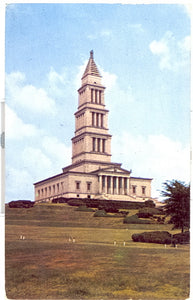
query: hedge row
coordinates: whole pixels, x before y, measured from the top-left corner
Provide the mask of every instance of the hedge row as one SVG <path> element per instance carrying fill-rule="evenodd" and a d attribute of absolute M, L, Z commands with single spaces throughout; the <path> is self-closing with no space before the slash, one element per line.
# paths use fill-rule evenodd
<path fill-rule="evenodd" d="M 171 244 L 172 239 L 172 235 L 169 232 L 165 231 L 155 231 L 151 232 L 145 232 L 138 234 L 133 234 L 132 237 L 133 241 L 136 242 L 156 243 L 163 244 Z"/>
<path fill-rule="evenodd" d="M 172 235 L 169 232 L 165 231 L 153 231 L 151 232 L 145 232 L 138 234 L 133 234 L 132 237 L 133 241 L 136 242 L 156 243 L 163 244 L 174 244 L 172 245 L 179 244 L 185 244 L 190 242 L 190 235 L 189 231 Z"/>
<path fill-rule="evenodd" d="M 88 207 L 105 209 L 106 211 L 110 210 L 108 211 L 114 212 L 118 211 L 120 209 L 139 209 L 145 207 L 151 207 L 155 206 L 154 202 L 151 200 L 143 201 L 145 202 L 123 201 L 108 200 L 100 199 L 95 199 L 83 198 L 79 199 L 75 198 L 69 199 L 63 198 L 63 202 L 67 202 L 69 205 L 76 206 L 85 205 Z M 52 201 L 57 202 L 57 198 Z"/>
<path fill-rule="evenodd" d="M 12 201 L 8 203 L 9 207 L 12 208 L 29 208 L 34 206 L 35 202 L 33 202 L 29 200 L 19 200 L 15 201 Z"/>

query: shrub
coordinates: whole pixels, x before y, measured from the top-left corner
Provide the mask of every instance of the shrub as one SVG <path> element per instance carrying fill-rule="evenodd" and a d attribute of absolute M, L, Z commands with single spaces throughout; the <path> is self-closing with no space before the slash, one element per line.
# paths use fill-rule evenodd
<path fill-rule="evenodd" d="M 147 207 L 145 207 L 140 209 L 139 208 L 139 212 L 137 214 L 139 218 L 148 218 L 153 216 L 154 215 L 160 215 L 164 214 L 163 211 L 157 208 Z"/>
<path fill-rule="evenodd" d="M 191 232 L 187 231 L 183 233 L 174 234 L 173 236 L 173 240 L 176 242 L 174 243 L 182 244 L 186 244 L 190 242 L 190 233 Z"/>
<path fill-rule="evenodd" d="M 83 206 L 84 204 L 85 203 L 81 200 L 77 199 L 71 199 L 66 202 L 71 206 Z"/>
<path fill-rule="evenodd" d="M 8 203 L 9 207 L 12 208 L 29 208 L 34 206 L 35 202 L 33 202 L 29 200 L 19 200 L 15 201 L 12 201 Z"/>
<path fill-rule="evenodd" d="M 143 220 L 139 219 L 137 215 L 133 215 L 131 216 L 127 217 L 129 216 L 127 216 L 124 218 L 123 223 L 128 224 L 151 224 L 151 221 L 147 220 Z"/>
<path fill-rule="evenodd" d="M 57 197 L 59 198 L 54 198 L 52 201 L 52 203 L 66 203 L 67 202 L 67 198 L 61 197 Z"/>
<path fill-rule="evenodd" d="M 144 203 L 146 207 L 153 207 L 151 208 L 155 207 L 155 205 L 154 201 L 150 200 L 146 200 Z"/>
<path fill-rule="evenodd" d="M 74 210 L 76 211 L 89 212 L 93 212 L 95 211 L 91 208 L 86 207 L 88 206 L 83 205 L 81 206 L 80 206 Z"/>
<path fill-rule="evenodd" d="M 133 241 L 136 242 L 156 243 L 163 244 L 171 244 L 172 239 L 172 235 L 169 232 L 165 231 L 154 231 L 150 232 L 145 232 L 138 234 L 133 234 L 132 237 Z"/>
<path fill-rule="evenodd" d="M 103 203 L 105 204 L 100 204 L 98 207 L 99 210 L 104 210 L 108 213 L 118 213 L 119 211 L 119 210 L 116 206 L 115 204 L 111 203 Z"/>
<path fill-rule="evenodd" d="M 152 214 L 148 212 L 139 212 L 136 214 L 138 217 L 139 218 L 148 218 L 153 217 L 153 214 Z"/>
<path fill-rule="evenodd" d="M 106 211 L 104 210 L 98 210 L 94 213 L 94 217 L 106 217 L 107 215 Z"/>

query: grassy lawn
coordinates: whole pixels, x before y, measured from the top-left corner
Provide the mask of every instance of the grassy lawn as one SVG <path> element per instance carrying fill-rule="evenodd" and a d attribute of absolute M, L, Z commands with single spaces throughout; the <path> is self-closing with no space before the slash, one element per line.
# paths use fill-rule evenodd
<path fill-rule="evenodd" d="M 157 244 L 137 243 L 132 242 L 131 234 L 151 230 L 166 230 L 174 234 L 178 231 L 171 231 L 171 225 L 145 224 L 123 224 L 123 218 L 94 218 L 92 212 L 84 212 L 74 211 L 75 207 L 70 207 L 65 204 L 41 204 L 29 209 L 14 209 L 6 208 L 6 287 L 7 297 L 11 299 L 177 299 L 181 300 L 189 297 L 189 245 L 181 245 L 176 249 L 172 247 Z M 20 240 L 19 235 L 25 235 L 25 240 Z M 74 243 L 68 239 L 73 237 L 76 239 Z M 130 211 L 130 215 L 136 213 L 136 211 Z"/>

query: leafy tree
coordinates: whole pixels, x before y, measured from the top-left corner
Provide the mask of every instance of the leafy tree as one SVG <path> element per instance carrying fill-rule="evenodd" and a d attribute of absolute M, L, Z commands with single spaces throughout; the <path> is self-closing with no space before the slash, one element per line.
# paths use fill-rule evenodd
<path fill-rule="evenodd" d="M 183 232 L 185 227 L 189 228 L 190 226 L 190 185 L 186 185 L 185 183 L 175 180 L 171 180 L 173 181 L 167 181 L 163 184 L 164 188 L 164 189 L 161 193 L 162 196 L 165 197 L 164 204 L 165 202 L 164 210 L 166 214 L 167 215 L 171 216 L 170 221 L 170 223 L 174 224 L 174 228 L 181 228 L 182 233 Z"/>

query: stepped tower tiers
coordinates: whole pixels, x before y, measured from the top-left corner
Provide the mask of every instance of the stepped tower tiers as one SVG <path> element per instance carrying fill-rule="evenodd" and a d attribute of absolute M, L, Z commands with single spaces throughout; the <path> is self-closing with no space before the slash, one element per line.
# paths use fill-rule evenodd
<path fill-rule="evenodd" d="M 123 169 L 120 163 L 115 163 L 111 162 L 111 136 L 108 129 L 108 111 L 105 106 L 104 92 L 105 88 L 102 83 L 100 73 L 95 63 L 93 55 L 93 51 L 90 51 L 90 57 L 87 65 L 82 77 L 81 86 L 78 90 L 78 108 L 75 114 L 75 132 L 72 141 L 72 164 L 63 168 L 61 173 L 35 183 L 35 202 L 49 202 L 66 201 L 66 199 L 78 198 L 84 200 L 85 198 L 94 199 L 119 201 L 143 201 L 151 199 L 151 183 L 152 179 L 148 178 L 135 177 L 131 177 L 131 171 Z"/>
<path fill-rule="evenodd" d="M 78 91 L 79 96 L 78 105 L 78 109 L 75 115 L 75 135 L 72 139 L 72 162 L 73 164 L 84 160 L 106 162 L 111 162 L 111 136 L 108 132 L 108 110 L 105 109 L 104 94 L 105 87 L 101 84 L 101 76 L 96 65 L 94 61 L 93 55 L 93 51 L 91 51 L 89 60 L 84 73 L 82 77 L 82 84 Z"/>

